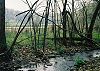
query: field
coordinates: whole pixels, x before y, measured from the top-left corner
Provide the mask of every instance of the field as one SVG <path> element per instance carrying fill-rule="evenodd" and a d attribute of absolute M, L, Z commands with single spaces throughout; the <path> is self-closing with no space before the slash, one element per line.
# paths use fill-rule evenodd
<path fill-rule="evenodd" d="M 34 40 L 34 33 L 30 30 L 30 28 L 25 28 L 22 33 L 19 35 L 18 39 L 17 39 L 16 44 L 20 44 L 20 45 L 31 45 L 33 43 Z M 6 29 L 6 40 L 7 40 L 7 43 L 10 46 L 12 43 L 16 35 L 18 30 L 18 27 L 17 27 L 17 30 L 16 27 L 15 28 L 12 28 L 10 27 L 10 29 L 8 29 L 8 28 Z M 44 33 L 43 33 L 44 31 L 43 31 L 43 28 L 40 28 L 40 35 L 38 34 L 38 32 L 36 33 L 37 46 L 39 46 L 40 45 L 41 47 L 43 46 L 41 46 L 43 42 Z M 96 31 L 93 32 L 93 39 L 98 42 L 100 42 L 100 33 L 97 33 Z M 47 30 L 47 35 L 46 38 L 53 38 L 54 36 L 53 32 L 52 31 L 51 27 L 48 28 L 48 30 Z M 50 40 L 50 39 L 46 39 L 47 41 L 49 41 L 48 43 L 50 43 L 54 45 L 54 41 Z M 60 31 L 60 37 L 62 37 L 62 34 L 63 34 L 62 31 Z M 39 43 L 38 43 L 38 36 L 39 36 Z M 48 45 L 52 47 L 52 45 Z M 38 30 L 37 30 L 38 31 Z M 67 34 L 68 35 L 68 34 Z"/>

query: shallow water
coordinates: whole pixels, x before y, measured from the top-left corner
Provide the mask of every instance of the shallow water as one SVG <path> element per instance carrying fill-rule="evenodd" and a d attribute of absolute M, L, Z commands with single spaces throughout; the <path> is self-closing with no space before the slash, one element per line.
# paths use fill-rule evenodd
<path fill-rule="evenodd" d="M 74 68 L 75 62 L 77 59 L 78 58 L 84 60 L 89 61 L 91 55 L 91 58 L 95 57 L 99 57 L 100 55 L 100 50 L 93 50 L 95 51 L 84 52 L 80 53 L 76 53 L 72 55 L 65 55 L 64 57 L 60 57 L 52 58 L 50 59 L 50 63 L 52 63 L 52 66 L 47 66 L 45 65 L 44 67 L 44 64 L 38 64 L 36 70 L 34 71 L 70 71 L 70 69 Z M 27 70 L 22 70 L 25 71 L 29 71 Z"/>
<path fill-rule="evenodd" d="M 65 59 L 62 57 L 57 58 L 59 57 L 50 59 L 50 63 L 52 63 L 52 66 L 48 66 L 44 67 L 45 66 L 41 65 L 37 67 L 37 71 L 67 71 L 65 70 L 69 71 L 68 70 L 71 65 L 72 67 L 74 63 L 74 61 L 67 61 L 67 59 Z"/>

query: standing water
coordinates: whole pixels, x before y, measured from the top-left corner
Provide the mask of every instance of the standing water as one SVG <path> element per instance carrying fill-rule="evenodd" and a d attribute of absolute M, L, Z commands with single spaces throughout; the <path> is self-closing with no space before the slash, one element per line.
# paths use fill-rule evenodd
<path fill-rule="evenodd" d="M 100 55 L 100 50 L 93 50 L 95 51 L 86 52 L 76 53 L 72 55 L 67 55 L 63 57 L 59 57 L 53 58 L 50 59 L 50 63 L 52 63 L 52 66 L 48 66 L 43 64 L 38 64 L 36 68 L 24 68 L 17 70 L 20 71 L 69 71 L 74 68 L 74 66 L 76 62 L 75 62 L 78 57 L 83 60 L 88 61 L 89 61 L 90 57 L 89 56 L 93 57 L 91 58 L 95 57 L 99 57 Z"/>

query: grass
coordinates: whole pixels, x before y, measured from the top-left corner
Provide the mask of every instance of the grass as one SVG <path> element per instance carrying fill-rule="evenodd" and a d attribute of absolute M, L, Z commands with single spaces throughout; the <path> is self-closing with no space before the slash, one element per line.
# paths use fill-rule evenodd
<path fill-rule="evenodd" d="M 91 33 L 93 34 L 93 38 L 95 41 L 100 42 L 100 33 L 95 32 Z"/>
<path fill-rule="evenodd" d="M 21 33 L 21 35 L 18 37 L 17 42 L 20 42 L 19 44 L 22 44 L 23 45 L 31 44 L 31 38 L 29 36 L 30 36 L 30 34 L 26 34 L 26 33 Z M 15 32 L 8 32 L 6 33 L 6 40 L 8 45 L 11 45 L 14 39 L 16 34 Z M 27 37 L 28 39 L 26 39 Z M 22 42 L 20 42 L 21 40 Z M 29 38 L 28 37 L 29 37 Z M 25 40 L 24 40 L 25 39 Z"/>
<path fill-rule="evenodd" d="M 17 42 L 21 42 L 17 44 L 24 45 L 31 45 L 33 41 L 31 40 L 31 33 L 29 32 L 22 32 L 19 37 L 18 36 Z M 7 44 L 10 46 L 12 43 L 16 34 L 16 32 L 6 32 L 6 36 Z M 43 32 L 41 29 L 40 39 L 38 44 L 38 41 L 37 42 L 37 47 L 41 48 L 43 43 L 43 39 L 44 35 L 43 36 Z M 100 42 L 100 33 L 94 32 L 93 33 L 93 39 L 99 42 Z M 49 45 L 46 47 L 54 47 L 54 41 L 47 39 L 45 40 L 47 41 L 46 45 Z M 47 38 L 53 38 L 53 32 L 49 29 L 47 32 Z M 36 36 L 37 38 L 36 39 L 38 40 L 38 33 Z M 33 37 L 32 37 L 33 40 L 35 38 Z"/>
<path fill-rule="evenodd" d="M 81 58 L 78 56 L 75 61 L 75 65 L 79 68 L 80 66 L 85 64 L 85 61 Z"/>

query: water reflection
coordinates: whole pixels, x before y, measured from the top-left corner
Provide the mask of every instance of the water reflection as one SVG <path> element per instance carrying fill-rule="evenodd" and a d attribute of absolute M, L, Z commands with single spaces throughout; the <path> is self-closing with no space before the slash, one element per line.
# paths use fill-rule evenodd
<path fill-rule="evenodd" d="M 91 55 L 93 59 L 93 56 L 97 54 L 100 55 L 100 51 L 96 50 L 93 51 L 89 52 L 76 53 L 73 55 L 72 56 L 68 55 L 64 56 L 65 57 L 60 57 L 52 58 L 50 59 L 50 63 L 52 63 L 52 66 L 48 66 L 43 64 L 38 64 L 36 70 L 34 71 L 70 71 L 70 69 L 72 69 L 74 67 L 75 63 L 75 58 L 76 60 L 78 56 L 79 57 L 84 60 L 89 61 L 90 56 L 89 58 L 90 54 Z M 24 69 L 24 71 L 25 71 L 25 70 Z"/>
<path fill-rule="evenodd" d="M 67 59 L 65 59 L 62 57 L 56 57 L 58 58 L 54 58 L 50 59 L 50 63 L 52 63 L 52 66 L 46 66 L 45 68 L 43 64 L 42 64 L 39 66 L 38 66 L 36 71 L 71 71 L 69 69 L 74 66 L 74 61 L 67 61 Z"/>

